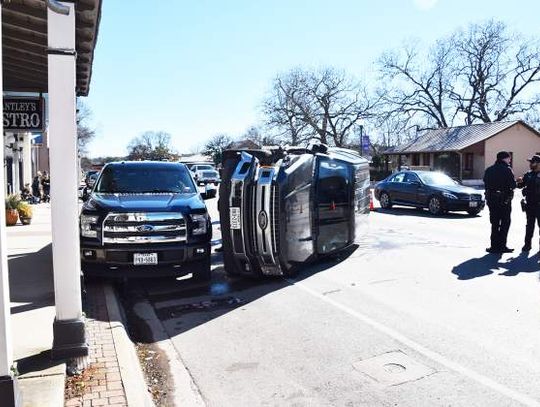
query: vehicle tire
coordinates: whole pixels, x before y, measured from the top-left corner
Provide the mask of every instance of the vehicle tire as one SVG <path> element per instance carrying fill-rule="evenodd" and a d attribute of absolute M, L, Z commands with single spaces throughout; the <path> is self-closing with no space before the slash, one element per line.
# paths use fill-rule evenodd
<path fill-rule="evenodd" d="M 429 212 L 433 215 L 440 215 L 440 214 L 444 213 L 444 208 L 443 210 L 442 202 L 440 198 L 436 196 L 433 196 L 429 199 L 428 204 L 428 208 Z"/>
<path fill-rule="evenodd" d="M 480 214 L 481 210 L 476 209 L 474 210 L 468 210 L 467 212 L 469 215 L 473 217 L 479 215 L 479 212 Z"/>
<path fill-rule="evenodd" d="M 211 260 L 209 255 L 208 257 L 202 260 L 196 261 L 191 263 L 190 267 L 193 271 L 192 270 L 193 276 L 193 280 L 199 282 L 210 282 L 211 278 Z"/>
<path fill-rule="evenodd" d="M 215 189 L 213 190 L 209 191 L 211 192 L 206 193 L 206 198 L 209 199 L 215 198 L 217 194 L 217 190 Z"/>
<path fill-rule="evenodd" d="M 388 193 L 386 192 L 382 192 L 379 198 L 381 208 L 386 209 L 391 209 L 392 207 L 392 202 L 390 197 Z"/>

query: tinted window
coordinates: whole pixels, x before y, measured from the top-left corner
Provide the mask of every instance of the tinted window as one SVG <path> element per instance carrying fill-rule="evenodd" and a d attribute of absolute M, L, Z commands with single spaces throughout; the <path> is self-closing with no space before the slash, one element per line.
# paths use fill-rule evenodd
<path fill-rule="evenodd" d="M 334 202 L 347 202 L 348 198 L 348 191 L 347 186 L 349 179 L 349 169 L 345 164 L 331 161 L 321 161 L 319 168 L 319 179 L 318 196 L 319 202 L 323 202 L 327 203 Z"/>
<path fill-rule="evenodd" d="M 409 182 L 407 183 L 415 182 L 419 182 L 420 180 L 416 174 L 412 173 L 407 173 L 405 177 L 404 183 L 405 182 Z"/>
<path fill-rule="evenodd" d="M 184 193 L 195 193 L 195 188 L 191 178 L 184 166 L 160 166 L 156 167 L 148 166 L 125 166 L 110 166 L 105 168 L 102 173 L 95 191 L 105 193 L 153 193 L 163 192 Z"/>
<path fill-rule="evenodd" d="M 318 208 L 319 232 L 317 240 L 317 249 L 319 253 L 328 253 L 346 246 L 350 240 L 350 236 L 351 204 L 349 200 L 350 195 L 351 169 L 352 168 L 343 163 L 330 160 L 321 160 L 319 163 L 319 177 L 317 183 L 317 187 L 316 198 L 318 202 Z"/>

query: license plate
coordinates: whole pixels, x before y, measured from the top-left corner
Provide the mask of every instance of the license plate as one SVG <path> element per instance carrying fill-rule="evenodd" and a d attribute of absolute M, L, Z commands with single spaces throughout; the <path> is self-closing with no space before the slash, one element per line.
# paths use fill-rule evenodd
<path fill-rule="evenodd" d="M 158 254 L 156 253 L 134 253 L 133 261 L 134 265 L 157 265 L 158 263 Z"/>
<path fill-rule="evenodd" d="M 241 222 L 240 218 L 241 214 L 240 212 L 240 208 L 236 207 L 231 207 L 230 210 L 230 228 L 238 230 L 241 229 Z"/>
<path fill-rule="evenodd" d="M 469 201 L 469 205 L 471 208 L 475 208 L 478 207 L 478 202 L 472 201 L 470 203 Z"/>

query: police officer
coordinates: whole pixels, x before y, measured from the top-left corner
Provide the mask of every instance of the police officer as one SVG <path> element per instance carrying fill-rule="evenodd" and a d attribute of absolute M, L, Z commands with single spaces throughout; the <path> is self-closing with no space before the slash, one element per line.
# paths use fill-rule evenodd
<path fill-rule="evenodd" d="M 522 249 L 523 252 L 527 252 L 531 250 L 531 243 L 534 232 L 535 222 L 537 222 L 540 229 L 540 155 L 535 155 L 530 159 L 528 160 L 530 164 L 530 171 L 526 173 L 523 177 L 518 180 L 518 188 L 523 188 L 523 195 L 525 198 L 525 209 L 527 221 L 525 237 L 525 243 Z"/>
<path fill-rule="evenodd" d="M 510 253 L 514 250 L 507 247 L 507 237 L 511 221 L 511 203 L 513 196 L 513 191 L 516 187 L 516 183 L 513 172 L 510 167 L 511 156 L 507 151 L 502 151 L 497 154 L 497 159 L 494 165 L 486 169 L 484 177 L 484 181 L 486 192 L 486 199 L 490 214 L 491 230 L 491 246 L 486 251 L 490 253 Z"/>

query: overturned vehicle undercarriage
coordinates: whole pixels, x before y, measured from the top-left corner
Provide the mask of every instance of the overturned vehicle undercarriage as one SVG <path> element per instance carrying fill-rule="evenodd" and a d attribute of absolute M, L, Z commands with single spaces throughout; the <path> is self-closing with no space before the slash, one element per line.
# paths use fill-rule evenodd
<path fill-rule="evenodd" d="M 220 186 L 218 206 L 221 222 L 225 271 L 229 274 L 254 276 L 273 275 L 294 275 L 301 265 L 341 251 L 351 247 L 366 232 L 370 198 L 369 169 L 368 162 L 354 151 L 340 148 L 328 148 L 323 145 L 315 145 L 310 148 L 297 148 L 262 150 L 228 150 L 224 152 L 222 182 Z"/>

